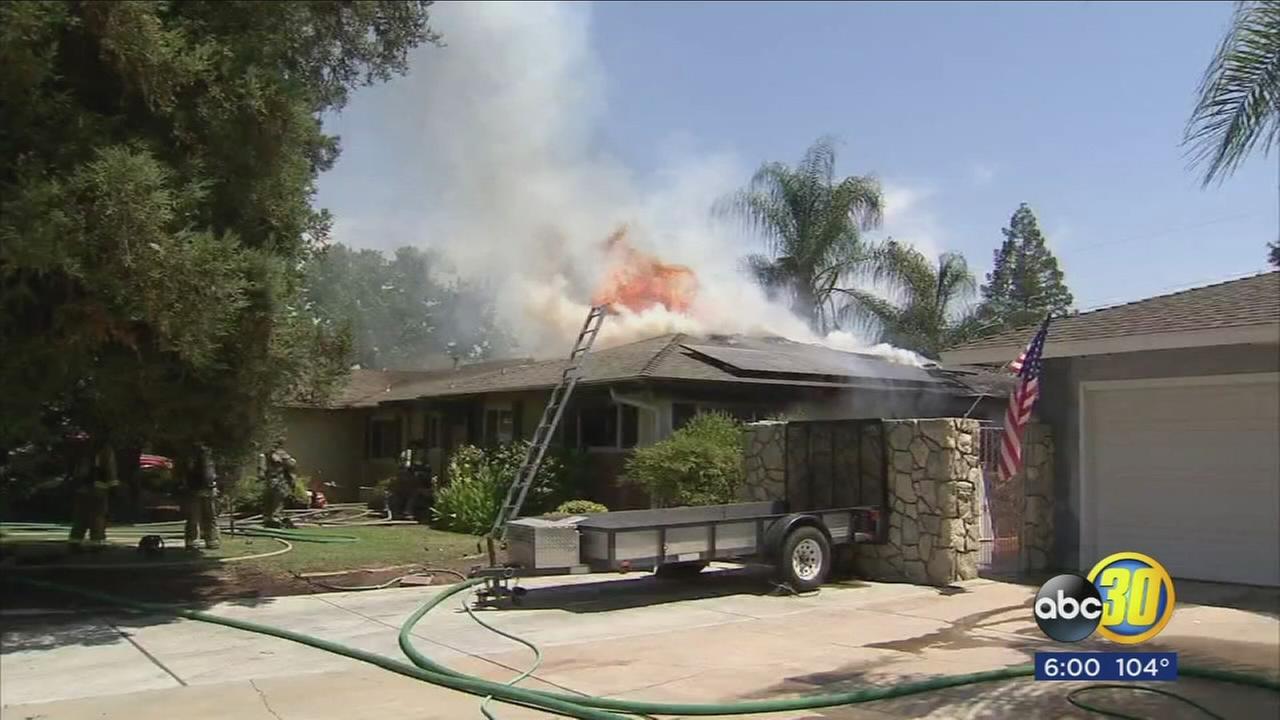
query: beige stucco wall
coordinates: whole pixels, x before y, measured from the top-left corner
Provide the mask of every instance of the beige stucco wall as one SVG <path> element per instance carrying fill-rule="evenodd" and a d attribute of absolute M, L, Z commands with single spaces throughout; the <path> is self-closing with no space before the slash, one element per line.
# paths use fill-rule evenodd
<path fill-rule="evenodd" d="M 299 474 L 325 483 L 332 482 L 339 484 L 337 488 L 330 488 L 327 492 L 332 499 L 338 501 L 354 501 L 363 472 L 365 424 L 368 412 L 357 410 L 334 410 L 290 408 L 284 411 L 284 421 L 287 433 L 287 449 L 298 460 Z"/>

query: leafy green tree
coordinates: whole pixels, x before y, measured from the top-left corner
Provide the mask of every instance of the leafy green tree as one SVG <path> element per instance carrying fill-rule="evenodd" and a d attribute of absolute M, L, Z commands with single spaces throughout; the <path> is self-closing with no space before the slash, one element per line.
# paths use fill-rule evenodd
<path fill-rule="evenodd" d="M 345 373 L 348 339 L 315 321 L 303 304 L 301 267 L 327 240 L 331 218 L 312 207 L 316 175 L 334 164 L 338 140 L 322 132 L 321 114 L 342 107 L 351 88 L 405 71 L 408 50 L 436 38 L 428 26 L 427 2 L 48 2 L 0 4 L 0 348 L 0 449 L 12 447 L 50 428 L 77 427 L 124 445 L 206 439 L 230 454 L 244 452 L 269 421 L 271 408 L 288 397 L 324 393 Z"/>
<path fill-rule="evenodd" d="M 786 298 L 797 315 L 806 319 L 814 330 L 823 334 L 835 325 L 835 290 L 847 284 L 871 254 L 861 234 L 880 225 L 883 213 L 883 198 L 878 181 L 870 176 L 852 176 L 837 180 L 834 173 L 836 155 L 832 140 L 823 137 L 813 144 L 794 168 L 778 162 L 765 163 L 757 170 L 747 187 L 718 204 L 717 211 L 740 218 L 749 228 L 763 236 L 769 254 L 748 257 L 748 266 L 761 284 L 773 296 Z"/>
<path fill-rule="evenodd" d="M 957 253 L 945 253 L 934 263 L 910 245 L 890 240 L 878 251 L 873 276 L 888 292 L 888 298 L 862 289 L 841 289 L 852 301 L 842 308 L 841 319 L 877 331 L 880 340 L 936 359 L 943 349 L 972 337 L 977 329 L 979 321 L 968 301 L 975 295 L 976 283 L 963 256 Z"/>
<path fill-rule="evenodd" d="M 435 367 L 455 356 L 459 360 L 480 360 L 509 350 L 509 337 L 498 327 L 490 293 L 483 287 L 457 279 L 445 281 L 438 278 L 450 272 L 433 253 L 413 247 L 400 247 L 391 258 L 373 249 L 355 250 L 335 243 L 307 264 L 305 292 L 310 310 L 335 330 L 346 330 L 352 334 L 355 361 L 365 368 L 412 369 Z"/>
<path fill-rule="evenodd" d="M 744 477 L 742 463 L 742 425 L 726 413 L 698 413 L 689 422 L 666 439 L 653 445 L 636 450 L 626 464 L 625 473 L 627 480 L 643 487 L 657 507 L 704 505 L 733 502 Z"/>
<path fill-rule="evenodd" d="M 986 278 L 987 283 L 981 287 L 982 303 L 979 312 L 986 330 L 1021 326 L 1034 323 L 1048 313 L 1062 314 L 1068 311 L 1073 301 L 1056 258 L 1047 246 L 1034 214 L 1025 202 L 1012 215 L 1009 226 L 1001 230 L 1006 238 L 994 255 L 993 268 Z"/>
<path fill-rule="evenodd" d="M 1201 81 L 1198 101 L 1186 128 L 1184 142 L 1191 146 L 1191 162 L 1204 168 L 1204 185 L 1225 178 L 1259 145 L 1267 155 L 1280 134 L 1280 0 L 1266 0 L 1261 2 L 1237 2 L 1231 27 L 1216 51 Z"/>

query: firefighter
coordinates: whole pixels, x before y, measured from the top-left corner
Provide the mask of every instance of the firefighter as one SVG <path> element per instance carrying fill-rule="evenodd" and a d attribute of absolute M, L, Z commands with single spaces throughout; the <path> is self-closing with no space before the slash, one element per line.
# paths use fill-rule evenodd
<path fill-rule="evenodd" d="M 114 452 L 108 443 L 81 435 L 77 437 L 76 460 L 73 471 L 73 482 L 77 485 L 74 491 L 72 519 L 69 542 L 72 552 L 78 552 L 83 549 L 100 550 L 106 546 L 106 529 L 109 493 L 118 483 Z M 89 538 L 88 544 L 84 539 L 87 531 Z"/>
<path fill-rule="evenodd" d="M 431 472 L 427 460 L 425 448 L 419 442 L 410 444 L 401 454 L 399 467 L 388 509 L 394 517 L 405 519 L 416 519 L 419 503 L 425 501 L 429 508 L 432 498 Z"/>
<path fill-rule="evenodd" d="M 217 484 L 217 474 L 210 449 L 202 443 L 195 447 L 184 468 L 186 491 L 185 503 L 186 519 L 184 531 L 185 548 L 189 550 L 197 550 L 196 542 L 198 538 L 203 539 L 205 549 L 214 550 L 220 547 L 220 537 L 217 524 L 216 500 L 218 491 Z"/>
<path fill-rule="evenodd" d="M 274 443 L 272 450 L 262 456 L 260 462 L 260 476 L 264 482 L 264 492 L 263 523 L 264 527 L 277 528 L 287 525 L 287 521 L 282 521 L 278 516 L 286 498 L 293 493 L 296 461 L 284 448 L 285 441 L 283 437 L 278 437 Z"/>

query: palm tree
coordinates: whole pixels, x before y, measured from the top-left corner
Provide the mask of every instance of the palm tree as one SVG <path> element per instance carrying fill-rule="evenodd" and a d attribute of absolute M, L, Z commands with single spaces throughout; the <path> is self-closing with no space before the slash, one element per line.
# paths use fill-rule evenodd
<path fill-rule="evenodd" d="M 1260 142 L 1264 154 L 1268 154 L 1280 131 L 1280 0 L 1266 0 L 1259 2 L 1237 2 L 1231 29 L 1221 43 L 1201 82 L 1198 101 L 1186 129 L 1184 143 L 1193 146 L 1190 155 L 1193 165 L 1205 165 L 1204 185 L 1231 174 Z"/>
<path fill-rule="evenodd" d="M 872 253 L 862 239 L 862 232 L 879 226 L 883 213 L 883 198 L 878 181 L 871 176 L 850 176 L 838 181 L 834 177 L 835 152 L 832 139 L 823 137 L 812 145 L 795 168 L 779 163 L 764 163 L 756 172 L 747 187 L 717 205 L 718 212 L 736 216 L 765 239 L 768 255 L 750 255 L 747 265 L 771 296 L 787 298 L 795 314 L 807 320 L 814 331 L 824 334 L 835 325 L 830 303 L 838 287 L 858 271 Z"/>
<path fill-rule="evenodd" d="M 837 314 L 842 321 L 878 332 L 880 340 L 936 358 L 942 349 L 974 336 L 980 324 L 972 304 L 965 302 L 975 294 L 976 282 L 963 256 L 956 253 L 943 253 L 935 264 L 911 246 L 891 240 L 877 250 L 872 261 L 871 277 L 889 292 L 887 298 L 863 289 L 838 288 L 836 292 L 847 300 Z"/>

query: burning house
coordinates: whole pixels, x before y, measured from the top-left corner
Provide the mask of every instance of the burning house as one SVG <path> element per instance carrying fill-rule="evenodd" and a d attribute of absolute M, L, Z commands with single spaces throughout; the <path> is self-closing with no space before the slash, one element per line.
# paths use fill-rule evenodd
<path fill-rule="evenodd" d="M 648 499 L 619 479 L 630 451 L 663 440 L 699 412 L 722 411 L 744 421 L 786 417 L 808 419 L 932 417 L 951 416 L 994 417 L 1002 411 L 1004 391 L 992 390 L 990 376 L 979 372 L 943 369 L 904 352 L 851 352 L 824 345 L 817 338 L 789 339 L 774 333 L 716 333 L 708 328 L 718 323 L 699 317 L 699 281 L 692 268 L 666 263 L 629 245 L 624 227 L 602 244 L 606 270 L 591 304 L 610 308 L 596 346 L 581 362 L 580 379 L 553 438 L 552 447 L 584 451 L 592 484 L 589 497 L 616 509 L 647 506 Z M 393 473 L 396 455 L 411 441 L 424 445 L 436 476 L 446 478 L 449 455 L 462 445 L 495 446 L 530 438 L 551 392 L 570 363 L 567 359 L 549 360 L 505 360 L 431 372 L 356 371 L 343 395 L 329 406 L 289 408 L 290 440 L 301 463 L 322 481 L 335 483 L 347 497 Z M 636 337 L 651 328 L 663 332 Z"/>

